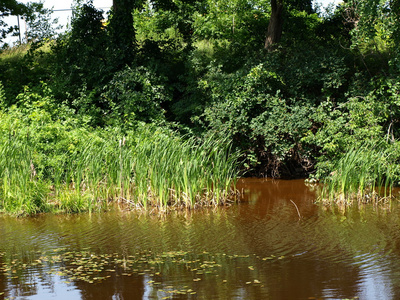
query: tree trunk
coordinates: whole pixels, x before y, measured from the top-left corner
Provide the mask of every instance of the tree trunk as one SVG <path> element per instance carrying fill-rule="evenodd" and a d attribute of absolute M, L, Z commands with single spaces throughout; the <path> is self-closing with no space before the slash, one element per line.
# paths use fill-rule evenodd
<path fill-rule="evenodd" d="M 283 0 L 271 0 L 271 16 L 269 22 L 266 40 L 265 41 L 265 49 L 270 50 L 272 49 L 272 46 L 280 41 L 282 33 L 283 17 L 282 19 L 283 5 Z"/>

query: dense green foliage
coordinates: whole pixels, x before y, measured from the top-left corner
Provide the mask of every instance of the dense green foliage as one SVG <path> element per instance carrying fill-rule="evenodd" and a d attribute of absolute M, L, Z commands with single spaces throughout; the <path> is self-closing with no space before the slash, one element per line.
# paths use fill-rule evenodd
<path fill-rule="evenodd" d="M 400 91 L 400 42 L 399 1 L 345 1 L 331 12 L 317 13 L 309 5 L 309 1 L 284 2 L 282 40 L 272 49 L 264 50 L 264 42 L 271 11 L 270 4 L 265 1 L 218 0 L 174 1 L 159 0 L 148 2 L 117 1 L 118 5 L 110 13 L 108 21 L 104 21 L 103 12 L 95 8 L 90 1 L 77 8 L 70 31 L 43 46 L 12 54 L 12 50 L 3 51 L 0 58 L 0 70 L 2 119 L 25 123 L 18 136 L 29 136 L 29 143 L 37 146 L 35 173 L 55 181 L 53 169 L 72 156 L 76 148 L 92 134 L 102 140 L 104 132 L 122 137 L 142 126 L 174 128 L 184 135 L 175 142 L 179 145 L 200 139 L 225 141 L 242 154 L 241 172 L 251 175 L 286 177 L 309 176 L 334 182 L 336 176 L 347 174 L 340 166 L 347 163 L 357 175 L 359 168 L 374 173 L 350 191 L 363 195 L 366 181 L 369 185 L 394 184 L 399 181 Z M 351 164 L 347 161 L 356 154 L 364 158 Z M 11 128 L 2 133 L 9 143 Z M 30 121 L 44 125 L 31 127 Z M 333 188 L 346 194 L 348 189 Z M 24 133 L 28 126 L 36 129 Z M 374 158 L 383 154 L 383 161 Z M 374 159 L 373 165 L 363 164 Z M 56 179 L 65 183 L 67 178 Z M 24 141 L 18 138 L 15 145 Z M 129 14 L 122 7 L 128 8 Z"/>
<path fill-rule="evenodd" d="M 117 127 L 94 128 L 74 116 L 74 112 L 65 105 L 56 105 L 50 89 L 44 84 L 40 93 L 27 90 L 17 97 L 18 103 L 5 109 L 2 101 L 3 109 L 0 114 L 0 211 L 19 213 L 33 213 L 45 211 L 63 211 L 72 212 L 97 210 L 107 207 L 109 201 L 118 200 L 130 206 L 157 206 L 163 209 L 170 205 L 180 207 L 192 208 L 198 205 L 220 204 L 236 197 L 231 192 L 233 182 L 237 175 L 237 164 L 238 154 L 230 150 L 229 141 L 211 136 L 203 140 L 193 137 L 181 137 L 170 129 L 146 125 L 142 122 L 136 124 L 135 129 L 124 131 Z M 4 93 L 0 93 L 0 100 L 4 100 Z"/>

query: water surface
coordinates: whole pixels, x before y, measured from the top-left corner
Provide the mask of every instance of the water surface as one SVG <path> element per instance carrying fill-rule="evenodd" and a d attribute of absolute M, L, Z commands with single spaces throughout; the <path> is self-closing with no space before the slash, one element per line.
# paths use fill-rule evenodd
<path fill-rule="evenodd" d="M 300 180 L 284 181 L 255 179 L 240 180 L 238 187 L 244 191 L 245 197 L 240 204 L 222 208 L 176 213 L 163 216 L 121 211 L 97 214 L 65 215 L 44 215 L 28 218 L 0 217 L 0 299 L 261 299 L 396 299 L 400 299 L 400 212 L 397 205 L 380 208 L 373 206 L 346 208 L 330 208 L 315 204 L 317 195 Z"/>

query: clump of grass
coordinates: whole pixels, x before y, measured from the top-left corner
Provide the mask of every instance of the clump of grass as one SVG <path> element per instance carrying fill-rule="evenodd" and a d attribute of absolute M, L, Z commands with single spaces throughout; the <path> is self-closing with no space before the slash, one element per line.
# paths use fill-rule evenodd
<path fill-rule="evenodd" d="M 337 163 L 334 170 L 329 177 L 324 180 L 324 185 L 322 193 L 322 198 L 326 201 L 340 202 L 345 204 L 349 204 L 353 202 L 379 202 L 390 198 L 394 184 L 399 180 L 399 166 L 397 162 L 398 155 L 395 146 L 391 147 L 385 147 L 382 143 L 374 147 L 366 146 L 365 145 L 358 148 L 354 148 L 347 152 Z"/>
<path fill-rule="evenodd" d="M 3 60 L 12 59 L 19 59 L 23 57 L 29 50 L 31 45 L 29 44 L 22 44 L 16 46 L 10 47 L 6 49 L 0 50 L 0 59 L 5 59 Z"/>
<path fill-rule="evenodd" d="M 126 137 L 118 139 L 103 140 L 95 139 L 90 140 L 76 153 L 71 170 L 75 170 L 66 180 L 67 185 L 73 185 L 78 194 L 87 190 L 94 191 L 92 199 L 118 199 L 130 204 L 143 207 L 154 206 L 164 208 L 174 206 L 194 207 L 200 205 L 211 204 L 218 205 L 227 201 L 231 193 L 232 184 L 237 175 L 237 163 L 238 155 L 232 152 L 227 141 L 211 138 L 204 140 L 199 140 L 193 137 L 182 137 L 161 132 L 150 132 L 145 130 L 132 133 Z"/>
<path fill-rule="evenodd" d="M 46 198 L 46 181 L 37 181 L 36 172 L 28 142 L 10 134 L 7 139 L 3 139 L 0 145 L 0 206 L 3 210 L 13 212 L 18 214 L 25 213 L 30 214 L 43 211 L 47 211 Z"/>
<path fill-rule="evenodd" d="M 29 137 L 22 138 L 12 134 L 0 145 L 0 209 L 8 212 L 29 214 L 46 211 L 80 212 L 106 209 L 110 202 L 117 201 L 136 207 L 157 207 L 165 210 L 171 207 L 193 208 L 205 205 L 219 205 L 235 199 L 234 183 L 237 175 L 238 153 L 232 151 L 227 141 L 210 137 L 206 140 L 193 137 L 183 137 L 165 130 L 139 129 L 120 138 L 104 130 L 92 133 L 77 143 L 72 153 L 62 156 L 65 160 L 40 175 L 36 174 L 35 157 L 40 157 L 36 152 L 41 150 L 29 142 Z M 39 168 L 46 169 L 45 165 Z"/>

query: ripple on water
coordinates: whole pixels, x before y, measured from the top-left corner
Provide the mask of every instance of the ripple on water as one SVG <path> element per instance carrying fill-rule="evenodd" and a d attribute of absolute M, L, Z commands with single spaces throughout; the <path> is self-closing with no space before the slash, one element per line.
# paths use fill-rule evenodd
<path fill-rule="evenodd" d="M 117 287 L 126 293 L 129 286 L 137 286 L 142 294 L 167 296 L 176 289 L 201 293 L 198 298 L 217 299 L 218 295 L 254 299 L 306 299 L 311 297 L 333 299 L 350 298 L 373 299 L 379 292 L 386 299 L 395 299 L 394 295 L 400 295 L 400 213 L 394 208 L 389 213 L 367 208 L 339 210 L 315 205 L 313 195 L 299 182 L 282 181 L 278 184 L 254 180 L 247 184 L 255 191 L 250 200 L 229 208 L 205 210 L 158 216 L 134 213 L 113 212 L 101 214 L 61 216 L 48 215 L 22 219 L 5 217 L 0 217 L 0 252 L 6 253 L 0 259 L 10 265 L 16 256 L 20 257 L 19 263 L 22 269 L 25 260 L 30 259 L 34 262 L 44 253 L 52 258 L 58 247 L 68 256 L 62 262 L 82 256 L 91 261 L 97 256 L 112 254 L 124 266 L 124 258 L 142 256 L 144 262 L 151 257 L 159 269 L 152 271 L 150 262 L 145 266 L 148 272 L 137 272 L 130 277 L 126 269 L 118 276 L 91 289 L 89 282 L 73 281 L 70 285 L 59 282 L 68 278 L 54 272 L 48 275 L 39 263 L 24 271 L 27 278 L 36 278 L 41 285 L 31 297 L 38 295 L 39 299 L 51 287 L 44 282 L 49 282 L 59 288 L 95 293 L 95 289 L 104 288 L 104 294 Z M 2 280 L 0 271 L 0 290 L 3 282 L 7 282 L 7 291 L 16 293 L 18 282 L 13 283 L 12 272 L 7 271 L 7 280 Z M 216 262 L 210 267 L 211 273 L 205 274 L 210 262 Z M 156 284 L 165 282 L 165 286 L 158 289 Z M 165 261 L 160 258 L 160 254 L 169 258 Z M 186 254 L 175 254 L 180 251 Z M 192 266 L 189 262 L 196 261 Z M 296 206 L 301 216 L 300 220 Z"/>

